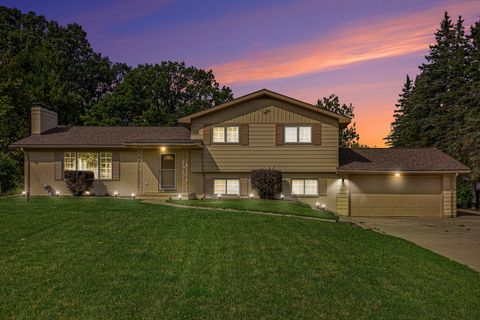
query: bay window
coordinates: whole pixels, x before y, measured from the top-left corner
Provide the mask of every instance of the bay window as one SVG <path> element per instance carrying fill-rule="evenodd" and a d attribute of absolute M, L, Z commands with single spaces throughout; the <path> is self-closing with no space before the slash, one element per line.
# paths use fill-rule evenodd
<path fill-rule="evenodd" d="M 94 179 L 107 180 L 112 179 L 112 152 L 102 152 L 98 153 L 92 152 L 64 152 L 64 171 L 91 171 L 94 175 Z"/>

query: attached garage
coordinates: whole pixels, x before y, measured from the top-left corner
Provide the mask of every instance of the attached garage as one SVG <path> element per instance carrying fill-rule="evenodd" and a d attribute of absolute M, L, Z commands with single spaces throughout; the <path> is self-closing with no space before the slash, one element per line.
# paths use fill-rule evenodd
<path fill-rule="evenodd" d="M 442 176 L 438 175 L 428 176 L 419 176 L 397 175 L 391 174 L 389 175 L 378 175 L 373 176 L 359 175 L 354 175 L 350 177 L 350 212 L 351 216 L 433 216 L 438 217 L 443 216 L 442 197 Z"/>
<path fill-rule="evenodd" d="M 354 216 L 392 217 L 397 216 L 456 217 L 456 176 L 461 173 L 469 173 L 469 168 L 435 148 L 418 149 L 396 148 L 372 148 L 370 149 L 340 149 L 339 158 L 340 165 L 337 172 L 342 181 L 337 199 L 337 213 Z"/>

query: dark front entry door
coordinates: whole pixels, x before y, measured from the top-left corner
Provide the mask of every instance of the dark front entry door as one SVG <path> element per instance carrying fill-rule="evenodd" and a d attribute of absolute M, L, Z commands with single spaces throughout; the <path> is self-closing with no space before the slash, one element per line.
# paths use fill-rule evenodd
<path fill-rule="evenodd" d="M 175 176 L 176 176 L 175 171 L 175 154 L 162 154 L 160 157 L 160 189 L 176 189 Z"/>

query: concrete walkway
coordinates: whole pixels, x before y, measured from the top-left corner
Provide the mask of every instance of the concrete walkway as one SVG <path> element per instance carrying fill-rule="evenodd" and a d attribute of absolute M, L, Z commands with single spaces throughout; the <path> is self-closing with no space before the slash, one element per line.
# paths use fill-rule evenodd
<path fill-rule="evenodd" d="M 235 212 L 242 213 L 248 213 L 260 215 L 285 217 L 302 219 L 306 220 L 310 220 L 335 223 L 337 221 L 329 219 L 304 216 L 285 214 L 269 212 L 253 211 L 240 210 L 220 208 L 203 207 L 183 205 L 176 204 L 167 202 L 163 199 L 143 199 L 143 202 L 147 203 L 156 204 L 175 207 L 182 208 L 198 209 L 202 210 Z"/>
<path fill-rule="evenodd" d="M 466 265 L 475 270 L 480 272 L 480 216 L 476 215 L 462 215 L 455 218 L 412 218 L 408 217 L 380 218 L 355 217 L 341 218 L 342 222 L 352 223 L 358 226 L 405 239 L 425 248 L 429 249 L 439 254 Z"/>

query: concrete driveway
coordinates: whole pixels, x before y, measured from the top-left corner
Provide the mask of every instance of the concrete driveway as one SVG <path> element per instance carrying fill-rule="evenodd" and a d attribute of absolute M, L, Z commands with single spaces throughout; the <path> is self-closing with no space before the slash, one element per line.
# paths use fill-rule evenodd
<path fill-rule="evenodd" d="M 370 229 L 405 239 L 430 250 L 466 265 L 475 270 L 480 272 L 480 215 L 462 215 L 455 218 L 418 218 L 406 217 L 384 218 L 351 217 L 340 219 L 344 222 L 350 222 L 358 226 Z"/>

